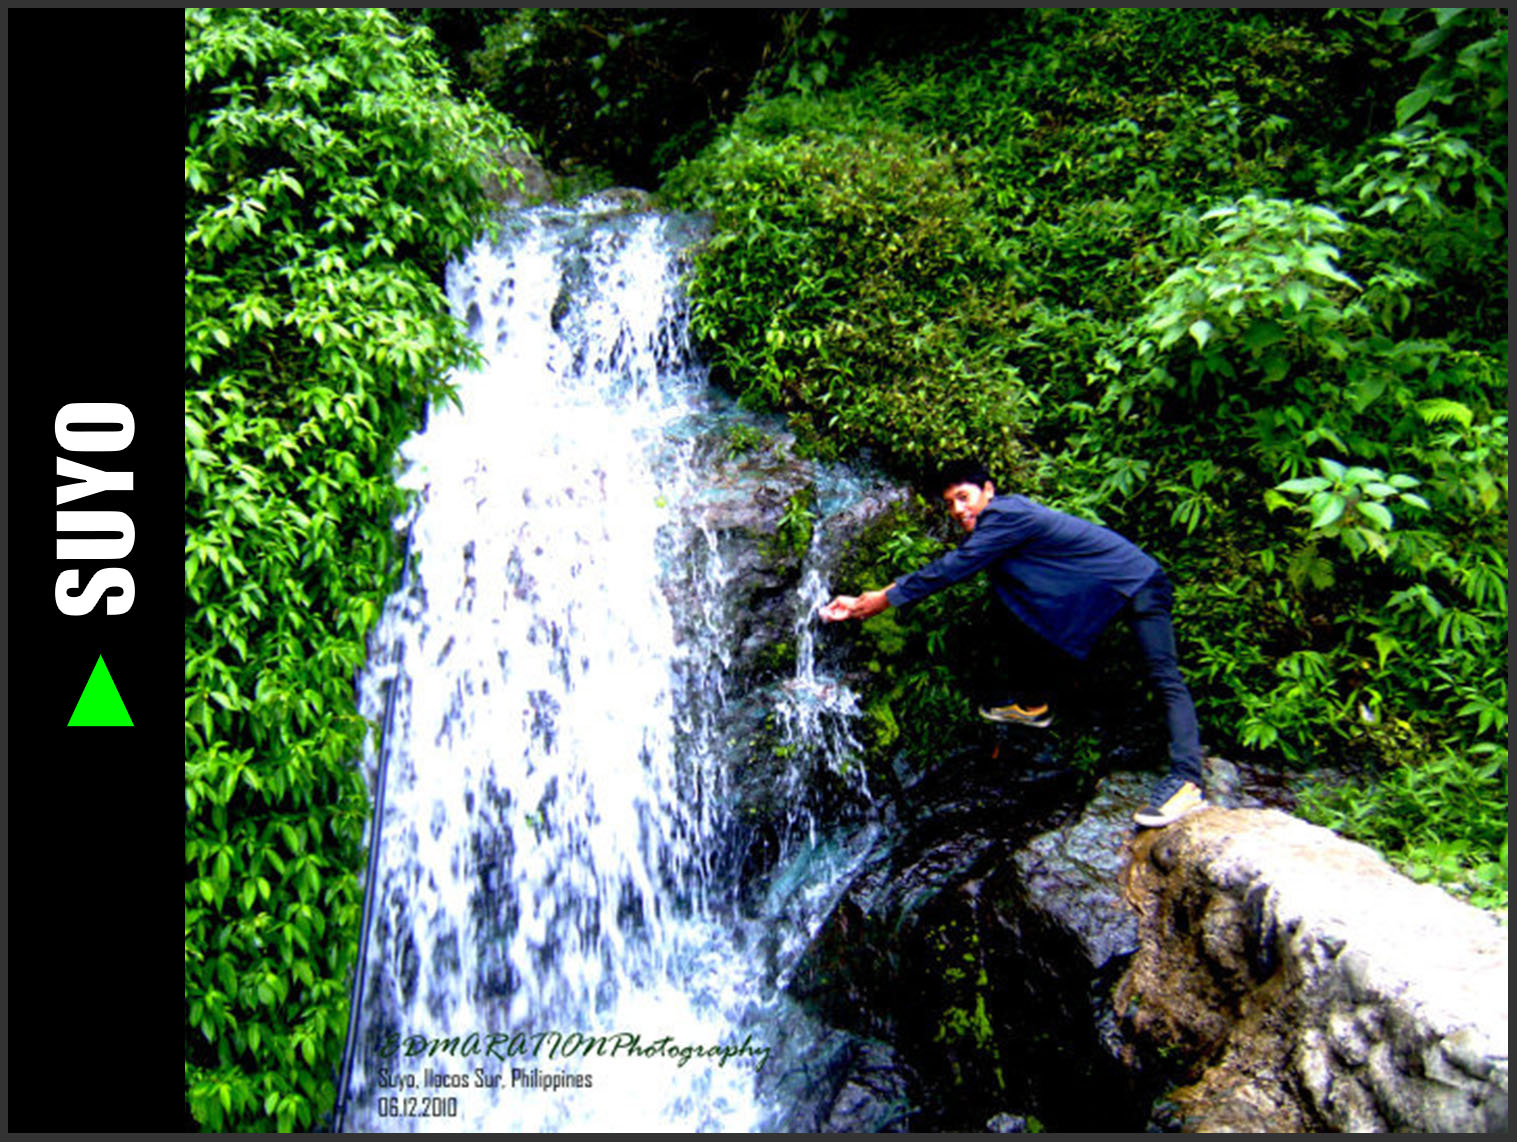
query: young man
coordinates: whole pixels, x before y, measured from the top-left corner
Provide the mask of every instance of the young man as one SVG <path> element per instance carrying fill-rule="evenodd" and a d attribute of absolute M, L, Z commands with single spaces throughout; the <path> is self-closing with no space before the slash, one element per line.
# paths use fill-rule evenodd
<path fill-rule="evenodd" d="M 1156 786 L 1147 806 L 1133 815 L 1138 824 L 1153 827 L 1169 824 L 1204 803 L 1201 743 L 1193 701 L 1178 669 L 1172 625 L 1173 589 L 1164 571 L 1152 557 L 1115 532 L 1043 506 L 1019 495 L 998 495 L 987 471 L 975 461 L 959 461 L 945 467 L 938 481 L 942 497 L 969 537 L 956 549 L 883 589 L 836 598 L 820 610 L 823 620 L 863 619 L 918 600 L 984 570 L 1030 653 L 1017 653 L 1021 689 L 1007 704 L 979 711 L 988 720 L 1043 728 L 1052 722 L 1049 702 L 1061 655 L 1082 662 L 1107 624 L 1120 615 L 1129 622 L 1147 664 L 1151 681 L 1163 702 L 1170 738 L 1171 770 Z"/>

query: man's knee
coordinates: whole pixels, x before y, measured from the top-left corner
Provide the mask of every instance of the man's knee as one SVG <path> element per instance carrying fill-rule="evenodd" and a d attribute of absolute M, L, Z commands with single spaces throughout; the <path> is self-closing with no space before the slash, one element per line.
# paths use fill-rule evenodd
<path fill-rule="evenodd" d="M 1176 702 L 1191 702 L 1192 698 L 1188 687 L 1178 672 L 1153 679 L 1153 684 L 1157 692 L 1167 705 Z"/>

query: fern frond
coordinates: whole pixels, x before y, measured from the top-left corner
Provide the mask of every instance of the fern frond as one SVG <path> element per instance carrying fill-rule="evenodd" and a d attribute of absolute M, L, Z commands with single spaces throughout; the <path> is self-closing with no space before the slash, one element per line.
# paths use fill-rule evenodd
<path fill-rule="evenodd" d="M 1459 402 L 1444 398 L 1431 398 L 1417 402 L 1416 410 L 1426 424 L 1442 423 L 1451 420 L 1457 421 L 1462 427 L 1471 427 L 1474 415 L 1469 407 Z"/>

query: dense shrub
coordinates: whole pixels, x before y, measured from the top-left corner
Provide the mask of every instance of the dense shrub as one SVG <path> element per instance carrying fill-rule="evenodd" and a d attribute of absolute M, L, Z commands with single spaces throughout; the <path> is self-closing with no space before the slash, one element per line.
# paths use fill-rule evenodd
<path fill-rule="evenodd" d="M 899 464 L 929 466 L 940 456 L 981 449 L 996 462 L 1013 465 L 1022 386 L 1008 359 L 1008 338 L 1017 310 L 1013 261 L 987 234 L 974 178 L 954 153 L 912 132 L 875 122 L 852 104 L 830 99 L 787 97 L 760 105 L 700 159 L 676 170 L 664 188 L 674 201 L 714 211 L 719 232 L 705 249 L 690 288 L 695 304 L 694 332 L 716 348 L 718 366 L 752 407 L 790 412 L 803 442 L 818 453 L 873 447 Z"/>
<path fill-rule="evenodd" d="M 650 187 L 664 169 L 699 149 L 739 109 L 751 88 L 808 92 L 822 88 L 841 64 L 846 41 L 844 9 L 584 9 L 522 8 L 476 19 L 482 44 L 467 54 L 471 82 L 495 105 L 505 109 L 537 137 L 545 155 L 560 167 L 587 166 L 616 182 Z M 430 17 L 437 26 L 461 24 L 454 15 Z"/>
<path fill-rule="evenodd" d="M 185 637 L 185 1068 L 187 1117 L 208 1129 L 311 1129 L 333 1105 L 333 1071 L 342 1049 L 361 902 L 356 875 L 368 802 L 356 763 L 367 727 L 355 710 L 354 677 L 397 559 L 391 517 L 401 505 L 390 478 L 394 448 L 442 389 L 441 377 L 473 351 L 447 309 L 437 276 L 444 258 L 474 236 L 483 206 L 481 180 L 508 125 L 485 108 L 453 101 L 423 31 L 407 31 L 383 10 L 186 9 L 185 69 Z"/>

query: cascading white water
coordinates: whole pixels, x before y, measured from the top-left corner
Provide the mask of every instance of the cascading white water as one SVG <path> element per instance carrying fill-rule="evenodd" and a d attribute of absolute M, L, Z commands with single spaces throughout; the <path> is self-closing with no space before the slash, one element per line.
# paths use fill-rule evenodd
<path fill-rule="evenodd" d="M 816 611 L 833 595 L 816 563 L 814 543 L 798 596 L 797 614 L 794 629 L 797 651 L 796 677 L 787 685 L 787 699 L 781 709 L 787 741 L 798 748 L 809 749 L 828 759 L 854 757 L 861 749 L 851 730 L 851 723 L 859 714 L 857 699 L 852 691 L 835 678 L 819 674 L 816 663 Z M 867 781 L 862 770 L 853 771 L 861 793 L 867 799 L 869 795 Z"/>
<path fill-rule="evenodd" d="M 771 1000 L 706 897 L 710 854 L 725 813 L 719 749 L 723 652 L 719 622 L 723 571 L 714 540 L 679 514 L 697 490 L 690 434 L 679 427 L 702 410 L 706 384 L 686 345 L 671 222 L 642 213 L 606 217 L 587 227 L 584 211 L 542 208 L 512 216 L 509 235 L 450 269 L 449 296 L 487 353 L 483 369 L 455 377 L 461 407 L 439 407 L 405 449 L 407 483 L 422 493 L 409 525 L 410 571 L 372 638 L 373 660 L 359 684 L 363 711 L 378 721 L 395 686 L 375 904 L 347 1128 L 368 1130 L 750 1130 L 765 1124 L 753 1077 L 766 1058 L 761 1012 Z M 833 695 L 825 725 L 837 733 L 849 699 Z M 679 555 L 681 590 L 670 589 L 670 559 Z"/>

